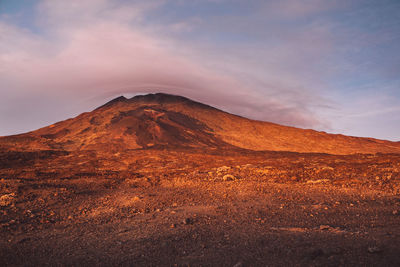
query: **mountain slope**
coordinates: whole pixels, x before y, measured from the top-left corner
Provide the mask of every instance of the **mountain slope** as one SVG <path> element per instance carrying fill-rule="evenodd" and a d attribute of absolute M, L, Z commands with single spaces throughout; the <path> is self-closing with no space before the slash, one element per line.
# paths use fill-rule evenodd
<path fill-rule="evenodd" d="M 284 126 L 267 122 L 256 121 L 233 115 L 183 97 L 158 93 L 134 97 L 130 99 L 119 97 L 92 111 L 38 130 L 24 134 L 0 138 L 0 147 L 17 150 L 54 149 L 63 149 L 67 150 L 86 149 L 108 150 L 117 151 L 121 149 L 133 149 L 154 147 L 173 148 L 184 147 L 217 149 L 222 148 L 241 148 L 253 150 L 264 150 L 329 153 L 335 154 L 370 153 L 400 153 L 400 143 L 386 141 L 369 138 L 352 137 Z"/>

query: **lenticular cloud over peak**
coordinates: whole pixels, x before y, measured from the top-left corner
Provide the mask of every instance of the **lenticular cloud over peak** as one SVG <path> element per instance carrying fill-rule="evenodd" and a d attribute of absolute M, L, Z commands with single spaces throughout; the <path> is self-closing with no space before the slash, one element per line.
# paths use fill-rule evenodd
<path fill-rule="evenodd" d="M 112 9 L 113 1 L 88 1 L 81 2 L 67 1 L 42 1 L 35 11 L 39 15 L 34 22 L 41 26 L 41 34 L 3 22 L 0 26 L 1 31 L 9 38 L 2 40 L 1 55 L 3 69 L 1 73 L 2 79 L 2 87 L 17 98 L 32 94 L 41 94 L 44 99 L 48 98 L 56 102 L 59 97 L 64 99 L 89 98 L 95 95 L 101 96 L 128 93 L 161 91 L 184 95 L 252 117 L 301 126 L 312 126 L 319 122 L 309 111 L 306 105 L 302 106 L 275 98 L 268 97 L 251 84 L 247 83 L 231 72 L 218 68 L 209 68 L 206 58 L 200 59 L 203 52 L 195 50 L 181 42 L 162 36 L 156 36 L 155 30 L 148 26 L 139 27 L 142 13 L 157 6 L 155 2 L 151 5 L 128 4 L 124 13 L 124 3 Z M 196 56 L 191 57 L 194 52 Z"/>

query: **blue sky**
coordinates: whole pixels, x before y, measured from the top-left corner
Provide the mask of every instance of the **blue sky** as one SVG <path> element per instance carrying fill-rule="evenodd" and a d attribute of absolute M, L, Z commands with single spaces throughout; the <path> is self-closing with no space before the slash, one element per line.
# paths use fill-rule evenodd
<path fill-rule="evenodd" d="M 0 0 L 0 135 L 14 134 L 35 129 L 89 110 L 120 94 L 130 95 L 158 91 L 183 95 L 247 117 L 294 126 L 350 135 L 373 137 L 400 141 L 400 1 L 378 0 L 351 1 L 295 0 L 270 1 L 260 0 L 164 0 L 142 1 L 102 0 L 71 1 L 51 0 Z"/>

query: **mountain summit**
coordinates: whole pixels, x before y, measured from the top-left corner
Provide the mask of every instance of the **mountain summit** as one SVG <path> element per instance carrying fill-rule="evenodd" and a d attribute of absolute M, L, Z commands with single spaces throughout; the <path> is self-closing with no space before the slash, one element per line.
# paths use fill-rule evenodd
<path fill-rule="evenodd" d="M 207 148 L 211 149 L 228 148 L 237 148 L 261 151 L 261 150 L 328 153 L 334 154 L 375 153 L 379 152 L 388 153 L 400 153 L 400 144 L 398 143 L 368 138 L 353 137 L 333 134 L 284 126 L 272 123 L 252 120 L 231 114 L 181 96 L 159 93 L 154 94 L 139 95 L 129 99 L 121 96 L 112 100 L 91 112 L 84 113 L 76 117 L 28 133 L 0 138 L 0 147 L 7 149 L 20 150 L 54 149 L 71 150 L 104 150 L 117 151 L 122 149 L 173 148 Z"/>

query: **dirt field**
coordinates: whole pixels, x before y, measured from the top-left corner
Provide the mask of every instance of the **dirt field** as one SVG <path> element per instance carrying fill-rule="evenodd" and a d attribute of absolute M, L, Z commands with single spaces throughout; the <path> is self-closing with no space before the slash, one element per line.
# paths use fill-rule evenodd
<path fill-rule="evenodd" d="M 139 149 L 110 154 L 92 151 L 78 152 L 54 151 L 20 152 L 0 151 L 0 266 L 43 265 L 80 265 L 173 266 L 400 266 L 400 154 L 390 154 L 336 156 L 324 154 L 307 154 L 283 152 L 251 152 L 243 150 L 185 150 Z"/>

